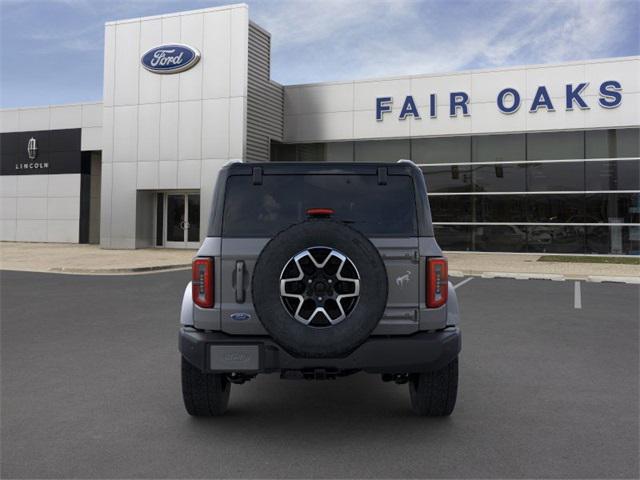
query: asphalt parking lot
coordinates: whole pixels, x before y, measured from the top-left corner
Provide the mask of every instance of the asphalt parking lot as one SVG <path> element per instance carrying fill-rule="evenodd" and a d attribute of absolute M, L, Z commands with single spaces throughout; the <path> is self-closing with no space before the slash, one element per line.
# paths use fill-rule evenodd
<path fill-rule="evenodd" d="M 378 377 L 361 374 L 332 381 L 286 381 L 266 375 L 241 386 L 233 386 L 228 416 L 215 419 L 193 419 L 184 412 L 180 393 L 177 321 L 180 300 L 190 272 L 181 271 L 133 276 L 88 276 L 10 272 L 1 272 L 1 477 L 6 478 L 99 478 L 308 477 L 638 478 L 639 290 L 637 285 L 580 283 L 564 282 L 474 278 L 458 288 L 463 318 L 463 347 L 458 405 L 452 417 L 444 419 L 416 418 L 410 411 L 407 385 L 383 384 Z"/>

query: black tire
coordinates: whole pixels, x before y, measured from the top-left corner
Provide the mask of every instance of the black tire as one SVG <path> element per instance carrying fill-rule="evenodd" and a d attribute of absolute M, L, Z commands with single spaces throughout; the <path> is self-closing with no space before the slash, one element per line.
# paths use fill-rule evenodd
<path fill-rule="evenodd" d="M 224 414 L 227 409 L 230 393 L 230 383 L 225 375 L 217 374 L 207 374 L 200 371 L 186 360 L 182 358 L 181 372 L 182 380 L 182 389 L 184 404 L 188 413 L 193 416 L 219 416 Z"/>
<path fill-rule="evenodd" d="M 409 385 L 410 395 L 412 408 L 415 413 L 421 416 L 449 416 L 453 411 L 456 403 L 458 382 L 458 358 L 456 357 L 453 361 L 439 370 L 411 375 Z"/>
<path fill-rule="evenodd" d="M 386 307 L 388 286 L 385 266 L 375 246 L 361 233 L 342 223 L 326 219 L 312 219 L 283 230 L 265 246 L 255 265 L 252 281 L 252 297 L 256 312 L 261 323 L 276 342 L 293 355 L 306 358 L 339 357 L 350 353 L 365 341 L 377 325 Z M 359 297 L 353 308 L 340 323 L 320 328 L 304 324 L 296 320 L 285 307 L 280 295 L 280 277 L 291 258 L 301 252 L 311 247 L 327 247 L 340 252 L 348 257 L 355 267 L 360 278 Z"/>

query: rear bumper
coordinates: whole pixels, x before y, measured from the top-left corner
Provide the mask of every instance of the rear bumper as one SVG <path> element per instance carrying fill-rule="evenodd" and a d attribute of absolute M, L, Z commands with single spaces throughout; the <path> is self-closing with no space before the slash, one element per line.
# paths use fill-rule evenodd
<path fill-rule="evenodd" d="M 336 372 L 361 370 L 371 373 L 410 373 L 436 370 L 447 364 L 457 356 L 461 349 L 461 333 L 457 327 L 450 327 L 445 330 L 436 332 L 421 332 L 406 336 L 372 337 L 347 356 L 338 358 L 301 358 L 293 356 L 284 350 L 269 337 L 228 335 L 220 332 L 202 332 L 189 327 L 181 327 L 179 338 L 179 349 L 184 358 L 202 371 L 209 372 L 267 373 L 292 370 L 299 371 L 323 370 Z"/>

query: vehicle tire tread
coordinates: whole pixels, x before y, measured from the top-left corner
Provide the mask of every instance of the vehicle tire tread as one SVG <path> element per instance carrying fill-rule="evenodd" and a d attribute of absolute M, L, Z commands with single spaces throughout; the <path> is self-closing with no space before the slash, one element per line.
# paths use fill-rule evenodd
<path fill-rule="evenodd" d="M 190 415 L 195 416 L 219 416 L 224 414 L 227 410 L 230 392 L 230 383 L 224 375 L 220 374 L 208 374 L 200 371 L 186 360 L 182 358 L 181 370 L 183 399 L 185 408 Z"/>
<path fill-rule="evenodd" d="M 455 407 L 457 397 L 458 377 L 458 358 L 456 358 L 441 369 L 435 371 L 418 373 L 411 375 L 409 384 L 411 403 L 413 411 L 418 415 L 423 416 L 446 416 L 451 415 Z"/>

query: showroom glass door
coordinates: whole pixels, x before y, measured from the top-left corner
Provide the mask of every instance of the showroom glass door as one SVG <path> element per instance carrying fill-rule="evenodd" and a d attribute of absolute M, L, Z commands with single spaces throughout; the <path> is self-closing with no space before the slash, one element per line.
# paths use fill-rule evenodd
<path fill-rule="evenodd" d="M 197 193 L 167 193 L 165 196 L 165 229 L 165 237 L 164 246 L 171 248 L 198 248 L 200 241 L 200 195 Z"/>

